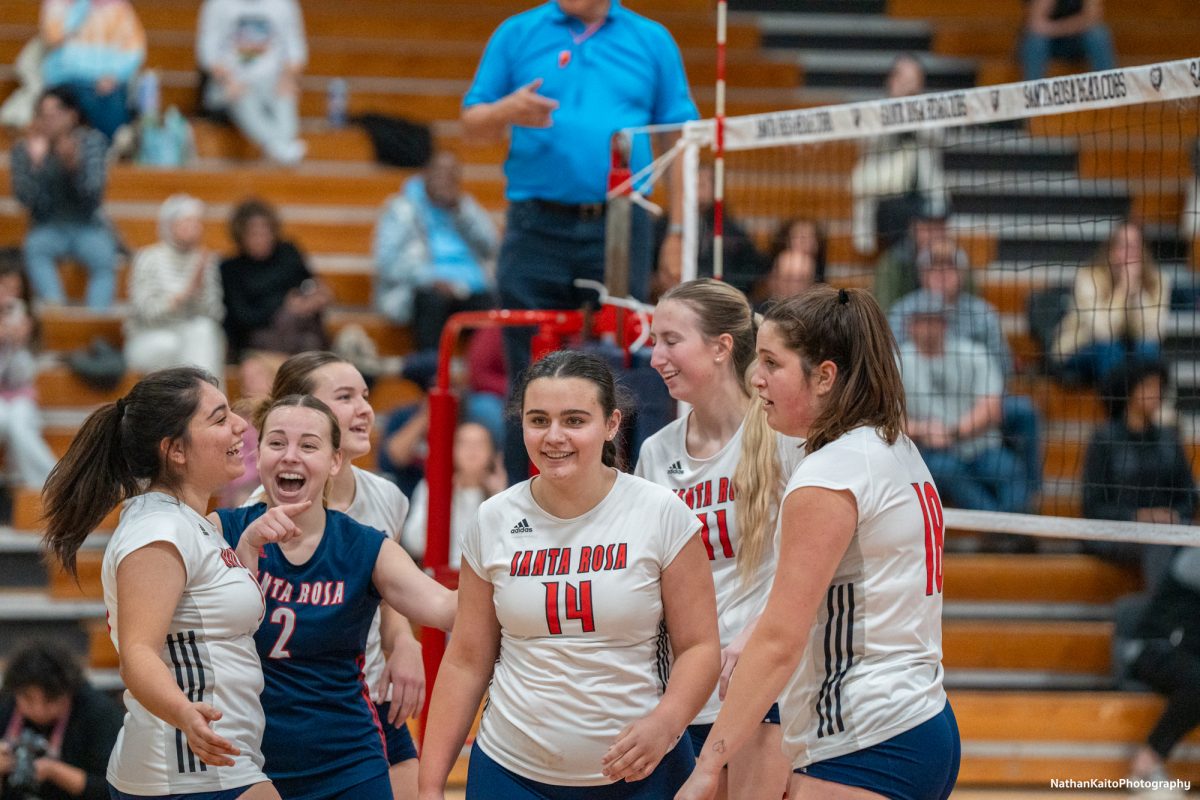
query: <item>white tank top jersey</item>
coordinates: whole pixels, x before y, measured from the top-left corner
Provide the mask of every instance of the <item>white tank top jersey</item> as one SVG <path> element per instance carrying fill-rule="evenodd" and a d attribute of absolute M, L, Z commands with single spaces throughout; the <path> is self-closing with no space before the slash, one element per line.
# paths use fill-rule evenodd
<path fill-rule="evenodd" d="M 161 493 L 149 493 L 126 501 L 118 526 L 107 545 L 102 564 L 102 582 L 112 642 L 118 644 L 118 624 L 116 572 L 125 556 L 154 542 L 166 542 L 177 548 L 187 573 L 185 588 L 172 616 L 160 656 L 182 691 L 193 701 L 209 703 L 224 715 L 211 727 L 241 750 L 232 767 L 210 767 L 192 753 L 182 732 L 148 712 L 127 690 L 123 696 L 127 712 L 108 764 L 107 780 L 120 791 L 131 794 L 150 795 L 220 791 L 266 781 L 261 750 L 264 716 L 259 697 L 263 687 L 263 676 L 253 637 L 265 610 L 257 582 L 209 521 L 175 498 Z"/>
<path fill-rule="evenodd" d="M 727 647 L 749 622 L 760 614 L 765 605 L 775 571 L 774 545 L 765 549 L 764 557 L 750 580 L 743 582 L 738 572 L 736 556 L 740 551 L 740 538 L 736 517 L 733 479 L 741 454 L 744 424 L 717 454 L 703 460 L 688 455 L 686 444 L 687 421 L 689 414 L 672 422 L 643 443 L 634 474 L 670 489 L 692 509 L 701 522 L 701 539 L 708 555 L 715 586 L 721 648 Z M 776 435 L 782 477 L 785 482 L 803 457 L 802 440 Z M 693 722 L 700 724 L 714 723 L 721 706 L 717 688 Z"/>
<path fill-rule="evenodd" d="M 618 473 L 613 488 L 599 504 L 578 518 L 559 519 L 543 511 L 533 498 L 529 479 L 485 501 L 462 543 L 464 562 L 491 586 L 501 633 L 500 649 L 477 739 L 484 751 L 503 767 L 532 780 L 555 785 L 590 786 L 610 783 L 601 772 L 601 759 L 623 727 L 653 711 L 666 688 L 671 660 L 661 593 L 661 575 L 700 527 L 695 515 L 669 490 L 628 474 Z"/>
<path fill-rule="evenodd" d="M 931 475 L 913 442 L 902 434 L 891 447 L 870 427 L 853 429 L 805 458 L 788 483 L 785 496 L 804 486 L 851 491 L 857 503 L 858 525 L 820 605 L 803 657 L 780 699 L 785 753 L 796 768 L 868 748 L 919 725 L 941 712 L 946 702 L 941 657 L 943 512 Z"/>
<path fill-rule="evenodd" d="M 399 542 L 404 522 L 409 510 L 409 500 L 393 482 L 353 465 L 352 470 L 355 477 L 355 497 L 345 514 L 363 525 L 383 531 L 389 538 Z M 379 692 L 378 685 L 384 670 L 386 659 L 381 647 L 380 624 L 380 613 L 376 612 L 368 635 L 363 672 L 373 702 L 380 703 L 390 700 L 390 689 L 385 695 Z M 260 485 L 243 505 L 253 505 L 266 500 Z"/>

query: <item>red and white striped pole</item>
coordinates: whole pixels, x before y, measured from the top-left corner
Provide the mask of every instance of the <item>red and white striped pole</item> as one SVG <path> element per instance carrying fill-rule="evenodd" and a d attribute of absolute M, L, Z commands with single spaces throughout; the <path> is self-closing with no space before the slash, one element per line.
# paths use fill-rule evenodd
<path fill-rule="evenodd" d="M 724 134 L 726 82 L 727 0 L 717 0 L 717 50 L 715 106 L 714 171 L 713 202 L 713 277 L 718 280 L 723 280 L 723 216 L 724 194 Z"/>

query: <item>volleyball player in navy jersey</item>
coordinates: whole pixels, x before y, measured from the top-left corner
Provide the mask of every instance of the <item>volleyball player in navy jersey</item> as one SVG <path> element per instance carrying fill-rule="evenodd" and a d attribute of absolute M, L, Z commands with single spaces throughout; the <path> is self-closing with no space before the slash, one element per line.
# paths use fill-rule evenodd
<path fill-rule="evenodd" d="M 267 402 L 292 394 L 311 395 L 328 405 L 339 421 L 343 468 L 331 479 L 325 507 L 342 512 L 360 523 L 399 541 L 410 502 L 393 482 L 349 463 L 370 453 L 375 414 L 370 404 L 367 384 L 355 366 L 332 352 L 309 351 L 289 357 L 278 369 Z M 414 637 L 410 623 L 386 604 L 382 604 L 368 636 L 364 674 L 383 727 L 394 800 L 411 800 L 417 793 L 417 752 L 405 721 L 425 704 L 425 677 L 421 646 Z M 260 503 L 264 497 L 260 486 L 244 505 Z"/>
<path fill-rule="evenodd" d="M 339 512 L 325 509 L 323 498 L 330 480 L 342 466 L 339 423 L 326 404 L 310 396 L 293 395 L 275 400 L 260 416 L 259 472 L 268 502 L 215 513 L 224 535 L 246 565 L 257 573 L 266 603 L 266 618 L 254 637 L 266 678 L 262 698 L 267 723 L 262 742 L 266 771 L 283 797 L 292 800 L 392 800 L 381 725 L 362 673 L 367 636 L 381 599 L 421 624 L 449 630 L 453 621 L 456 596 L 424 575 L 394 541 Z"/>

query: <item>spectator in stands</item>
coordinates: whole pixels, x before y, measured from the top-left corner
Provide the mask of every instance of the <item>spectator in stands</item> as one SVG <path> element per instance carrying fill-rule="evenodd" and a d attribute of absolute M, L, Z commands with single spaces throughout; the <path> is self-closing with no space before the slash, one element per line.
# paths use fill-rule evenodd
<path fill-rule="evenodd" d="M 946 505 L 960 508 L 1024 513 L 1029 505 L 1030 488 L 1019 459 L 1003 445 L 1000 426 L 1002 410 L 1003 374 L 999 361 L 976 342 L 951 335 L 948 330 L 949 308 L 941 295 L 924 290 L 909 307 L 907 340 L 900 345 L 902 374 L 908 405 L 908 434 L 918 446 Z"/>
<path fill-rule="evenodd" d="M 83 117 L 110 141 L 119 127 L 130 121 L 128 87 L 144 61 L 146 53 L 146 36 L 132 4 L 126 0 L 41 0 L 40 36 L 47 50 L 41 66 L 44 86 L 68 86 L 78 99 Z"/>
<path fill-rule="evenodd" d="M 236 362 L 247 348 L 288 354 L 329 348 L 323 325 L 324 312 L 332 300 L 332 292 L 312 274 L 301 251 L 292 242 L 281 240 L 281 223 L 275 210 L 262 200 L 251 199 L 239 204 L 231 217 L 230 232 L 238 254 L 223 261 L 219 266 L 225 309 L 225 327 L 230 355 Z"/>
<path fill-rule="evenodd" d="M 768 263 L 773 266 L 781 256 L 790 253 L 803 253 L 812 257 L 814 264 L 814 282 L 823 284 L 826 280 L 827 252 L 828 244 L 823 226 L 816 219 L 809 217 L 795 217 L 786 221 L 778 227 L 772 236 L 769 249 Z"/>
<path fill-rule="evenodd" d="M 1086 60 L 1092 70 L 1107 70 L 1116 68 L 1116 58 L 1110 32 L 1103 20 L 1103 0 L 1025 0 L 1025 20 L 1018 48 L 1018 54 L 1024 80 L 1038 80 L 1045 77 L 1050 59 L 1055 58 L 1075 61 Z"/>
<path fill-rule="evenodd" d="M 0 745 L 0 800 L 25 800 L 31 796 L 48 800 L 108 800 L 106 773 L 109 757 L 122 725 L 123 712 L 111 699 L 88 684 L 76 657 L 57 643 L 33 642 L 15 651 L 5 672 L 0 703 L 0 725 L 4 735 Z M 15 774 L 18 750 L 35 756 L 33 776 Z"/>
<path fill-rule="evenodd" d="M 818 282 L 816 277 L 818 269 L 816 260 L 810 253 L 800 250 L 789 250 L 776 257 L 771 268 L 765 277 L 758 283 L 753 297 L 756 309 L 761 312 L 774 301 L 781 300 L 806 290 Z"/>
<path fill-rule="evenodd" d="M 106 144 L 103 135 L 85 123 L 76 95 L 65 87 L 47 89 L 39 99 L 35 117 L 28 134 L 13 146 L 11 156 L 11 178 L 14 197 L 29 211 L 30 222 L 24 245 L 25 260 L 36 297 L 42 302 L 59 305 L 66 302 L 56 262 L 69 257 L 84 264 L 90 275 L 86 296 L 87 307 L 100 311 L 111 306 L 114 297 L 117 244 L 112 231 L 101 210 L 107 175 Z"/>
<path fill-rule="evenodd" d="M 1168 373 L 1161 361 L 1135 361 L 1114 372 L 1101 393 L 1110 419 L 1095 429 L 1086 451 L 1083 473 L 1082 513 L 1086 518 L 1163 523 L 1191 523 L 1196 510 L 1197 492 L 1191 465 L 1176 427 L 1163 422 L 1164 414 L 1170 415 L 1165 402 Z M 1118 562 L 1140 565 L 1149 586 L 1156 584 L 1166 570 L 1175 548 L 1169 546 L 1085 541 L 1084 550 Z"/>
<path fill-rule="evenodd" d="M 862 254 L 885 252 L 905 235 L 912 218 L 927 214 L 944 215 L 947 207 L 946 189 L 942 163 L 942 131 L 930 130 L 877 136 L 866 139 L 863 152 L 851 175 L 853 202 L 852 230 L 854 246 Z M 887 96 L 891 98 L 901 98 L 923 94 L 925 90 L 925 67 L 914 54 L 900 54 L 894 61 L 886 79 Z"/>
<path fill-rule="evenodd" d="M 449 565 L 458 565 L 461 561 L 461 540 L 483 501 L 505 489 L 508 483 L 498 451 L 489 431 L 482 425 L 472 422 L 465 422 L 459 425 L 455 433 L 453 449 L 453 491 L 451 503 L 451 531 Z M 401 543 L 414 560 L 421 561 L 425 553 L 428 516 L 429 487 L 423 477 L 413 493 L 408 516 L 404 526 Z"/>
<path fill-rule="evenodd" d="M 1158 359 L 1169 311 L 1170 288 L 1167 276 L 1158 269 L 1145 244 L 1141 228 L 1133 222 L 1125 221 L 1117 225 L 1106 245 L 1097 256 L 1095 264 L 1078 270 L 1074 281 L 1073 306 L 1060 325 L 1053 354 L 1062 363 L 1065 371 L 1090 384 L 1101 383 L 1129 358 Z"/>
<path fill-rule="evenodd" d="M 463 106 L 462 120 L 468 136 L 499 140 L 511 136 L 505 169 L 509 204 L 504 238 L 499 255 L 497 281 L 503 308 L 575 309 L 594 298 L 594 292 L 574 286 L 576 278 L 603 281 L 605 258 L 605 205 L 613 134 L 621 129 L 655 123 L 677 123 L 697 118 L 678 47 L 665 27 L 612 0 L 554 0 L 507 19 L 491 37 Z M 646 300 L 653 257 L 650 224 L 641 208 L 634 207 L 631 219 L 629 285 L 634 296 Z M 507 329 L 505 343 L 510 382 L 518 380 L 530 360 L 531 329 Z M 519 426 L 514 419 L 505 440 L 506 466 L 510 479 L 521 480 L 527 472 L 528 460 Z M 632 149 L 631 167 L 635 172 L 650 162 L 648 140 L 639 137 Z M 672 220 L 681 221 L 679 204 L 672 204 Z"/>
<path fill-rule="evenodd" d="M 920 254 L 926 252 L 938 241 L 950 239 L 945 214 L 921 213 L 910 219 L 907 234 L 884 252 L 877 263 L 872 288 L 873 293 L 885 312 L 900 298 L 920 288 L 917 260 Z"/>
<path fill-rule="evenodd" d="M 777 229 L 771 240 L 769 260 L 770 267 L 766 275 L 755 283 L 751 296 L 756 308 L 761 311 L 772 301 L 796 294 L 816 284 L 825 282 L 826 254 L 826 241 L 823 229 L 814 218 L 798 217 L 786 221 Z"/>
<path fill-rule="evenodd" d="M 242 132 L 272 160 L 284 164 L 295 164 L 302 160 L 306 152 L 306 144 L 299 137 L 299 79 L 307 60 L 307 42 L 300 8 L 295 0 L 205 0 L 200 11 L 196 48 L 198 65 L 209 75 L 204 103 L 207 108 L 225 110 Z"/>
<path fill-rule="evenodd" d="M 382 434 L 384 443 L 378 454 L 378 470 L 398 485 L 404 495 L 411 497 L 424 477 L 425 460 L 428 454 L 427 438 L 429 429 L 429 407 L 427 398 L 423 397 L 419 402 L 397 408 L 387 415 L 384 421 Z"/>
<path fill-rule="evenodd" d="M 493 261 L 498 247 L 497 231 L 488 212 L 461 188 L 461 165 L 453 153 L 444 152 L 436 154 L 421 175 L 406 180 L 402 192 L 389 198 L 375 228 L 373 251 L 376 272 L 374 290 L 375 308 L 394 323 L 411 326 L 418 350 L 437 349 L 442 328 L 451 314 L 461 311 L 480 310 L 495 307 Z"/>
<path fill-rule="evenodd" d="M 142 249 L 135 258 L 129 283 L 130 311 L 125 324 L 125 358 L 130 369 L 143 372 L 183 365 L 197 366 L 218 377 L 223 377 L 226 352 L 224 331 L 221 323 L 225 313 L 215 255 L 203 245 L 205 206 L 201 201 L 185 194 L 176 194 L 168 198 L 159 209 L 158 222 L 159 242 Z"/>
<path fill-rule="evenodd" d="M 37 374 L 36 360 L 31 349 L 37 337 L 37 322 L 30 305 L 31 296 L 19 252 L 14 250 L 2 250 L 0 254 L 0 444 L 4 445 L 6 462 L 19 484 L 40 490 L 57 459 L 43 437 L 41 415 L 37 403 L 35 382 Z"/>
<path fill-rule="evenodd" d="M 1131 760 L 1131 778 L 1161 782 L 1170 780 L 1165 764 L 1177 744 L 1200 725 L 1200 692 L 1195 691 L 1200 682 L 1200 547 L 1179 548 L 1162 580 L 1152 592 L 1135 630 L 1136 639 L 1132 642 L 1130 676 L 1151 687 L 1166 698 L 1166 706 L 1147 738 Z M 1163 798 L 1188 796 L 1181 788 L 1173 794 L 1160 786 L 1160 792 L 1141 796 Z"/>
<path fill-rule="evenodd" d="M 1006 379 L 1015 374 L 1015 364 L 997 311 L 989 302 L 965 290 L 971 272 L 966 254 L 946 237 L 932 240 L 927 249 L 921 252 L 917 260 L 921 290 L 902 297 L 889 312 L 889 322 L 899 342 L 904 342 L 908 337 L 910 311 L 919 300 L 921 291 L 933 292 L 946 302 L 948 330 L 951 336 L 972 341 L 981 346 L 993 358 L 999 361 Z M 1031 495 L 1037 491 L 1042 482 L 1043 456 L 1039 416 L 1030 396 L 1004 392 L 1001 427 L 1006 447 L 1021 458 Z"/>
<path fill-rule="evenodd" d="M 753 240 L 739 220 L 730 213 L 730 205 L 727 197 L 724 205 L 723 224 L 723 279 L 748 294 L 762 274 L 766 265 Z M 698 244 L 697 259 L 697 274 L 701 277 L 712 277 L 714 273 L 715 189 L 715 175 L 713 165 L 702 162 L 697 171 Z M 674 234 L 682 232 L 680 223 L 673 223 L 668 215 L 663 215 L 655 222 L 655 252 L 657 256 L 653 281 L 655 294 L 660 294 L 678 283 L 681 275 L 681 262 L 680 237 Z"/>
<path fill-rule="evenodd" d="M 1192 144 L 1192 161 L 1193 175 L 1191 180 L 1187 184 L 1186 197 L 1182 214 L 1180 230 L 1184 241 L 1191 245 L 1193 267 L 1200 267 L 1200 139 L 1196 139 Z"/>

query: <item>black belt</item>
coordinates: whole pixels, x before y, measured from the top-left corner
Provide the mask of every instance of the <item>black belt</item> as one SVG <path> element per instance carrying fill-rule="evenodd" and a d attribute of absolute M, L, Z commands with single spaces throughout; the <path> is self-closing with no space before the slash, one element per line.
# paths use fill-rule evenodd
<path fill-rule="evenodd" d="M 534 199 L 530 201 L 540 209 L 565 216 L 569 216 L 581 220 L 592 220 L 604 218 L 606 210 L 606 204 L 602 202 L 598 203 L 570 204 L 538 199 Z"/>

